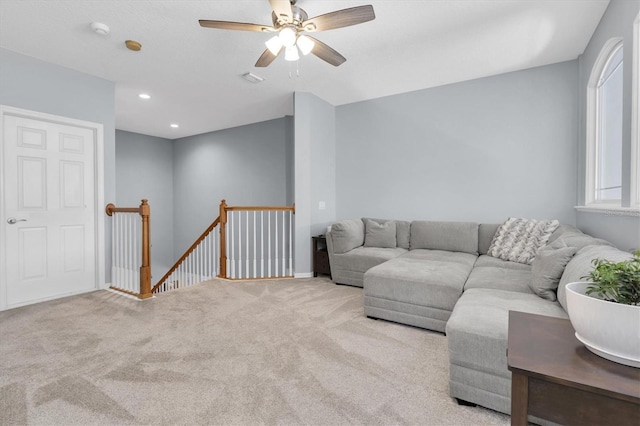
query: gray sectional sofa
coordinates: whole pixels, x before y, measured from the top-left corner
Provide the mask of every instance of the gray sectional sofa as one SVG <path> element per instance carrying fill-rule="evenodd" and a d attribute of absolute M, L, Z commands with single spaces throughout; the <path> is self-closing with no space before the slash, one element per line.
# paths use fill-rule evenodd
<path fill-rule="evenodd" d="M 343 220 L 333 225 L 326 236 L 332 275 L 334 283 L 364 287 L 364 313 L 369 317 L 397 322 L 445 333 L 448 340 L 450 368 L 450 394 L 460 401 L 476 404 L 505 413 L 510 413 L 511 374 L 508 370 L 506 354 L 509 310 L 513 310 L 563 318 L 567 318 L 565 288 L 567 283 L 580 280 L 591 270 L 591 259 L 604 258 L 617 261 L 630 258 L 631 254 L 617 249 L 606 241 L 594 238 L 569 225 L 560 225 L 547 236 L 528 263 L 509 261 L 488 254 L 500 225 L 465 222 L 391 221 L 376 219 Z"/>

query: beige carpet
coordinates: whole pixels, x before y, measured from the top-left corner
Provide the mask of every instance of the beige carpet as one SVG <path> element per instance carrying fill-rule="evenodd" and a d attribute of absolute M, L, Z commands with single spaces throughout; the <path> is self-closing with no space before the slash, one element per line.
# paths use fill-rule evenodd
<path fill-rule="evenodd" d="M 509 417 L 483 408 L 458 406 L 448 395 L 447 341 L 444 335 L 393 323 L 368 319 L 363 315 L 362 289 L 335 285 L 325 279 L 243 282 L 214 281 L 167 293 L 142 303 L 104 290 L 0 313 L 0 424 L 234 424 L 307 424 L 324 425 L 353 424 L 475 425 L 480 424 L 509 424 Z"/>

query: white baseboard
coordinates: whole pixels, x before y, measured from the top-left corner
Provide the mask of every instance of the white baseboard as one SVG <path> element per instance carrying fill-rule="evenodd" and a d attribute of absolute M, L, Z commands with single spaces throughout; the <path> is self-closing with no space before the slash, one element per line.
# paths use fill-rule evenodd
<path fill-rule="evenodd" d="M 303 273 L 294 273 L 294 278 L 312 278 L 313 276 L 313 272 L 307 272 Z"/>
<path fill-rule="evenodd" d="M 145 299 L 141 299 L 133 295 L 132 295 L 119 291 L 109 288 L 106 289 L 106 290 L 115 294 L 137 301 L 145 301 L 156 297 L 154 294 L 151 298 Z"/>

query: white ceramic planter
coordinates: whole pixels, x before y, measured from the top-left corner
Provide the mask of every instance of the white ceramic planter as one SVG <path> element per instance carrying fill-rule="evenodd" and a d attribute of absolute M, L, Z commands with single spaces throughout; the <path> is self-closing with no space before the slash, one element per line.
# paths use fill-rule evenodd
<path fill-rule="evenodd" d="M 581 282 L 567 283 L 567 310 L 577 338 L 592 352 L 609 360 L 634 367 L 640 368 L 640 306 L 626 305 L 602 300 L 592 296 L 584 295 L 589 283 Z"/>

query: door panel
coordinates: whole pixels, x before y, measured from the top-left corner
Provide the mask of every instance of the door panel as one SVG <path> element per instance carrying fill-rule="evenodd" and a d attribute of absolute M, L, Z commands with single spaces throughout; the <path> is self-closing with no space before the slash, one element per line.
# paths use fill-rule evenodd
<path fill-rule="evenodd" d="M 95 132 L 91 129 L 6 114 L 4 118 L 3 132 L 4 218 L 16 218 L 16 224 L 4 223 L 6 240 L 4 250 L 6 261 L 6 305 L 10 307 L 94 289 L 96 285 L 95 160 Z"/>

